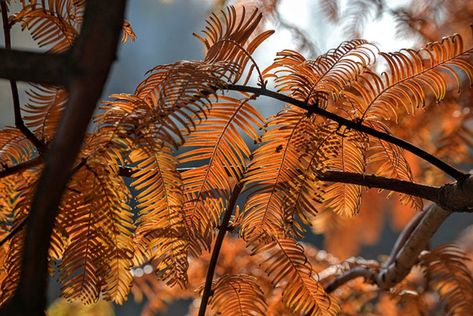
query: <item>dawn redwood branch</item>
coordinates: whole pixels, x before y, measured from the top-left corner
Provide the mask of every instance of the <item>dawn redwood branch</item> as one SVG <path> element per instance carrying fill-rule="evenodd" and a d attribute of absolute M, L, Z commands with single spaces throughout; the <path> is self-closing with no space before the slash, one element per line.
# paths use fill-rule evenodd
<path fill-rule="evenodd" d="M 364 186 L 371 188 L 375 188 L 384 189 L 422 198 L 437 203 L 439 202 L 439 196 L 440 188 L 431 186 L 414 183 L 413 182 L 390 178 L 383 177 L 370 174 L 363 174 L 351 172 L 338 171 L 334 170 L 329 170 L 317 174 L 317 178 L 324 181 L 353 184 Z"/>
<path fill-rule="evenodd" d="M 201 316 L 205 316 L 205 314 L 209 299 L 212 295 L 212 286 L 214 274 L 217 264 L 219 255 L 224 238 L 229 227 L 230 220 L 237 201 L 239 195 L 243 187 L 242 183 L 238 183 L 234 188 L 227 207 L 224 214 L 220 224 L 218 234 L 213 248 L 209 265 L 207 273 L 201 302 L 198 315 Z"/>
<path fill-rule="evenodd" d="M 325 292 L 330 293 L 334 291 L 341 286 L 350 281 L 359 277 L 363 277 L 367 281 L 372 284 L 375 280 L 376 272 L 370 269 L 366 268 L 354 268 L 337 277 L 325 286 Z"/>
<path fill-rule="evenodd" d="M 83 24 L 79 35 L 71 51 L 72 72 L 68 75 L 68 81 L 69 98 L 62 116 L 54 139 L 45 161 L 45 166 L 37 184 L 27 225 L 19 284 L 12 298 L 0 311 L 0 315 L 44 315 L 46 306 L 46 295 L 48 271 L 48 252 L 51 235 L 60 201 L 73 167 L 74 162 L 82 144 L 86 130 L 106 81 L 112 64 L 116 57 L 116 52 L 123 22 L 126 0 L 88 0 L 86 4 Z"/>
<path fill-rule="evenodd" d="M 41 153 L 46 152 L 46 146 L 32 133 L 30 129 L 26 127 L 24 123 L 22 118 L 19 97 L 18 89 L 17 84 L 15 79 L 9 79 L 13 101 L 14 111 L 15 125 L 25 136 L 37 149 Z M 6 2 L 1 2 L 0 5 L 1 12 L 3 24 L 3 28 L 5 47 L 6 50 L 11 50 L 11 26 L 8 19 L 8 10 Z"/>
<path fill-rule="evenodd" d="M 362 122 L 358 122 L 347 119 L 336 114 L 314 105 L 310 105 L 305 102 L 298 100 L 284 94 L 276 92 L 259 87 L 253 87 L 233 84 L 229 84 L 224 87 L 227 90 L 246 92 L 269 97 L 283 102 L 288 103 L 306 110 L 310 113 L 314 113 L 336 122 L 351 129 L 362 132 L 390 143 L 398 146 L 412 153 L 433 165 L 458 181 L 468 176 L 468 175 L 448 164 L 444 161 L 414 145 L 406 141 L 389 134 L 362 124 Z"/>
<path fill-rule="evenodd" d="M 364 277 L 370 283 L 376 284 L 381 289 L 388 290 L 403 280 L 409 273 L 414 265 L 417 264 L 419 256 L 440 226 L 451 213 L 435 204 L 423 211 L 423 215 L 414 217 L 406 227 L 404 232 L 400 235 L 391 255 L 379 272 L 369 268 L 355 268 L 336 278 L 328 284 L 325 288 L 327 292 L 332 292 L 344 284 L 353 279 L 360 277 Z"/>
<path fill-rule="evenodd" d="M 34 167 L 39 166 L 43 161 L 42 157 L 41 156 L 37 156 L 37 157 L 32 159 L 28 161 L 23 162 L 13 166 L 4 168 L 5 169 L 0 170 L 0 178 L 3 178 L 14 174 L 25 170 Z"/>
<path fill-rule="evenodd" d="M 67 85 L 67 74 L 69 62 L 67 53 L 56 54 L 31 52 L 18 50 L 11 50 L 4 48 L 0 48 L 0 78 L 43 84 L 62 86 Z"/>
<path fill-rule="evenodd" d="M 10 32 L 11 26 L 8 20 L 7 5 L 5 1 L 0 1 L 2 15 L 5 40 L 5 48 L 0 48 L 0 78 L 8 79 L 11 81 L 26 81 L 34 83 L 57 85 L 66 85 L 67 81 L 67 66 L 68 55 L 64 53 L 58 54 L 30 52 L 11 49 L 11 43 Z"/>
<path fill-rule="evenodd" d="M 409 274 L 410 270 L 418 261 L 418 257 L 421 251 L 425 250 L 426 246 L 440 226 L 452 212 L 445 210 L 434 203 L 424 211 L 426 213 L 420 220 L 400 249 L 398 251 L 394 258 L 387 261 L 388 265 L 382 268 L 376 279 L 379 288 L 387 290 L 401 281 Z"/>
<path fill-rule="evenodd" d="M 423 218 L 428 212 L 427 211 L 423 211 L 417 213 L 409 222 L 403 229 L 399 235 L 392 249 L 389 257 L 384 264 L 385 266 L 389 266 L 394 263 L 396 258 L 401 250 L 409 239 L 411 235 L 419 224 Z"/>

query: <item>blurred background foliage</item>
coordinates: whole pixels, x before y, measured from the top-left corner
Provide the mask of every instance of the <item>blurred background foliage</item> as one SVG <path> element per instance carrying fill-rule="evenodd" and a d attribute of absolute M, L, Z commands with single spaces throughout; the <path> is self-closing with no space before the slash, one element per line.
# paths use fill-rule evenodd
<path fill-rule="evenodd" d="M 256 52 L 255 58 L 262 68 L 270 64 L 278 51 L 285 49 L 299 50 L 307 57 L 313 58 L 347 39 L 359 37 L 376 42 L 381 50 L 390 51 L 411 47 L 457 32 L 462 33 L 471 44 L 468 26 L 473 20 L 473 2 L 466 0 L 441 1 L 437 0 L 410 1 L 404 0 L 358 0 L 354 1 L 266 0 L 227 1 L 223 0 L 129 0 L 127 18 L 137 36 L 136 41 L 120 46 L 118 58 L 104 92 L 104 97 L 114 93 L 132 93 L 147 71 L 156 65 L 202 58 L 202 47 L 191 33 L 201 31 L 205 24 L 205 19 L 212 10 L 221 8 L 228 4 L 241 4 L 266 9 L 267 27 L 276 29 L 276 33 Z M 320 248 L 325 246 L 341 259 L 360 254 L 367 259 L 374 258 L 389 252 L 397 236 L 397 230 L 401 229 L 415 212 L 408 207 L 400 205 L 396 199 L 387 199 L 373 190 L 365 200 L 359 216 L 339 225 L 344 228 L 328 232 L 315 230 L 304 240 Z M 122 306 L 115 306 L 102 301 L 90 306 L 68 303 L 61 298 L 53 302 L 48 312 L 48 316 L 73 315 L 139 315 L 146 301 L 143 293 L 134 291 L 136 302 L 132 298 Z M 465 227 L 472 224 L 471 216 L 459 214 L 450 218 L 435 235 L 432 247 L 443 241 L 454 241 Z M 7 80 L 0 80 L 0 124 L 2 128 L 13 124 L 13 113 L 9 86 Z M 188 309 L 190 300 L 186 300 L 186 293 L 182 291 L 180 300 L 165 308 L 168 301 L 172 301 L 172 297 L 163 296 L 156 308 L 164 310 L 160 315 L 184 315 Z M 15 26 L 12 35 L 15 48 L 37 49 L 28 33 Z M 269 104 L 267 100 L 259 100 L 257 105 L 264 117 L 274 112 L 281 104 Z M 466 250 L 471 253 L 472 228 L 461 236 L 461 244 L 470 246 Z M 60 292 L 53 281 L 49 297 L 58 297 Z M 205 257 L 195 264 L 206 264 Z M 146 282 L 148 273 L 139 282 Z M 153 315 L 148 305 L 147 315 Z M 22 100 L 26 99 L 23 91 Z"/>

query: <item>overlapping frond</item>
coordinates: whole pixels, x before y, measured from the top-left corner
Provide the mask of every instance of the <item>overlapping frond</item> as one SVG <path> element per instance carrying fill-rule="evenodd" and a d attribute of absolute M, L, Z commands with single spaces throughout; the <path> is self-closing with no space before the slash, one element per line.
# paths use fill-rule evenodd
<path fill-rule="evenodd" d="M 28 103 L 24 106 L 23 111 L 27 113 L 24 117 L 26 125 L 34 131 L 38 138 L 44 141 L 50 142 L 53 138 L 65 104 L 67 100 L 67 92 L 63 89 L 53 87 L 37 86 L 36 87 L 26 92 L 29 97 Z"/>
<path fill-rule="evenodd" d="M 59 14 L 55 14 L 55 11 L 49 11 L 44 8 L 33 5 L 27 5 L 19 13 L 14 16 L 14 22 L 20 23 L 22 29 L 28 29 L 34 39 L 40 47 L 48 47 L 49 51 L 54 52 L 63 52 L 69 48 L 73 44 L 74 40 L 78 33 L 74 27 L 70 22 L 65 20 L 64 17 Z"/>
<path fill-rule="evenodd" d="M 65 250 L 60 267 L 60 277 L 63 288 L 63 293 L 66 298 L 75 299 L 90 303 L 97 300 L 102 293 L 107 299 L 122 303 L 128 294 L 132 279 L 130 270 L 133 258 L 132 235 L 132 215 L 128 206 L 129 192 L 124 182 L 118 175 L 118 165 L 109 160 L 105 166 L 97 161 L 91 161 L 77 172 L 69 184 L 70 188 L 62 204 L 63 222 L 59 223 L 70 238 L 70 243 Z"/>
<path fill-rule="evenodd" d="M 265 69 L 263 73 L 265 78 L 275 78 L 276 87 L 282 92 L 289 92 L 292 97 L 312 104 L 317 101 L 323 107 L 328 95 L 336 99 L 340 91 L 344 89 L 349 83 L 357 78 L 368 66 L 373 64 L 375 60 L 375 56 L 373 52 L 374 46 L 370 46 L 368 42 L 364 40 L 353 40 L 344 43 L 313 60 L 306 59 L 300 54 L 294 51 L 286 50 L 278 53 L 278 57 L 272 65 Z"/>
<path fill-rule="evenodd" d="M 183 211 L 183 204 L 182 181 L 176 168 L 177 162 L 171 151 L 165 147 L 160 150 L 152 151 L 148 149 L 137 149 L 130 154 L 130 162 L 136 165 L 137 171 L 133 175 L 134 180 L 132 185 L 138 192 L 136 199 L 140 213 L 137 223 L 135 242 L 153 263 L 159 276 L 170 285 L 179 284 L 182 288 L 187 282 L 187 275 L 188 263 L 187 254 L 191 235 L 186 225 L 186 221 Z"/>
<path fill-rule="evenodd" d="M 35 171 L 28 174 L 20 175 L 14 175 L 1 179 L 0 183 L 2 202 L 0 206 L 0 211 L 2 215 L 1 228 L 2 231 L 0 236 L 4 237 L 18 226 L 27 217 L 30 207 L 33 190 L 32 189 L 36 176 Z M 17 286 L 20 276 L 22 255 L 24 234 L 24 229 L 22 229 L 12 237 L 3 247 L 6 255 L 1 257 L 0 266 L 0 272 L 2 275 L 2 279 L 0 287 L 0 305 L 12 296 Z"/>
<path fill-rule="evenodd" d="M 328 160 L 326 168 L 348 172 L 364 173 L 366 166 L 366 153 L 368 141 L 366 136 L 353 130 L 341 130 L 338 134 L 340 146 L 337 156 Z M 324 204 L 336 213 L 346 216 L 353 216 L 358 214 L 361 202 L 362 186 L 342 183 L 334 183 L 328 186 L 324 195 Z"/>
<path fill-rule="evenodd" d="M 292 230 L 296 236 L 301 236 L 304 231 L 302 224 L 309 225 L 311 221 L 311 217 L 315 215 L 317 208 L 323 201 L 325 184 L 318 179 L 318 175 L 326 170 L 327 164 L 330 160 L 337 156 L 340 144 L 338 135 L 336 133 L 337 129 L 337 125 L 326 121 L 318 122 L 314 118 L 303 123 L 308 125 L 303 131 L 303 140 L 299 146 L 298 151 L 300 156 L 298 169 L 300 173 L 297 178 L 293 178 L 290 183 L 290 189 L 287 193 L 284 209 L 285 217 L 285 222 L 288 227 L 287 230 Z"/>
<path fill-rule="evenodd" d="M 392 178 L 413 182 L 413 177 L 411 169 L 408 162 L 403 154 L 403 150 L 397 146 L 393 144 L 373 137 L 370 141 L 370 145 L 368 151 L 368 158 L 367 162 L 369 167 L 374 167 L 376 174 Z M 418 210 L 422 209 L 423 204 L 421 199 L 407 194 L 400 194 L 400 200 L 402 203 L 407 204 Z M 368 123 L 373 127 L 379 130 L 383 130 L 387 133 L 390 133 L 388 128 L 381 122 L 372 122 Z"/>
<path fill-rule="evenodd" d="M 179 159 L 181 163 L 191 162 L 204 163 L 204 165 L 183 172 L 182 176 L 184 183 L 185 203 L 184 208 L 189 225 L 205 239 L 209 247 L 211 229 L 216 226 L 233 190 L 234 185 L 242 178 L 251 153 L 244 139 L 244 135 L 255 140 L 259 136 L 255 128 L 262 126 L 264 120 L 250 103 L 248 98 L 240 100 L 229 97 L 220 96 L 219 101 L 213 103 L 207 117 L 186 140 L 184 146 L 192 149 L 180 155 Z"/>
<path fill-rule="evenodd" d="M 9 167 L 28 160 L 33 157 L 36 153 L 36 149 L 20 130 L 13 128 L 6 128 L 1 130 L 0 131 L 0 165 L 2 169 Z"/>
<path fill-rule="evenodd" d="M 283 287 L 283 300 L 288 307 L 294 312 L 298 314 L 313 315 L 336 315 L 339 311 L 339 307 L 335 299 L 325 292 L 323 286 L 314 279 L 314 273 L 310 264 L 304 253 L 302 246 L 292 239 L 281 238 L 275 239 L 268 243 L 262 243 L 255 247 L 253 252 L 260 255 L 262 259 L 261 264 L 262 268 L 266 271 L 275 286 Z"/>
<path fill-rule="evenodd" d="M 453 80 L 459 90 L 462 85 L 462 72 L 466 75 L 471 83 L 473 82 L 473 64 L 467 58 L 472 55 L 473 49 L 464 50 L 462 38 L 457 34 L 437 42 L 430 43 L 421 50 L 408 49 L 393 53 L 380 53 L 388 65 L 389 72 L 383 72 L 381 76 L 373 72 L 366 72 L 358 81 L 353 83 L 351 89 L 342 93 L 359 109 L 361 118 L 368 120 L 375 120 L 392 119 L 397 121 L 398 114 L 405 112 L 411 114 L 415 113 L 416 109 L 424 106 L 427 96 L 433 94 L 438 103 L 444 98 Z"/>
<path fill-rule="evenodd" d="M 181 61 L 173 64 L 158 66 L 151 70 L 151 74 L 142 82 L 140 83 L 135 92 L 135 97 L 141 99 L 154 109 L 148 115 L 152 113 L 152 117 L 155 121 L 160 123 L 162 132 L 167 134 L 172 138 L 177 138 L 176 143 L 183 143 L 183 134 L 188 133 L 195 128 L 196 123 L 205 117 L 207 110 L 211 107 L 210 102 L 211 95 L 216 93 L 216 90 L 223 87 L 228 79 L 226 71 L 234 71 L 233 66 L 223 63 L 210 64 L 199 61 Z"/>
<path fill-rule="evenodd" d="M 211 307 L 218 315 L 264 315 L 266 311 L 267 306 L 263 292 L 256 281 L 254 277 L 247 275 L 239 274 L 241 275 L 225 275 L 215 282 L 212 287 L 213 293 L 210 302 Z"/>
<path fill-rule="evenodd" d="M 194 33 L 194 35 L 204 44 L 206 51 L 204 61 L 209 63 L 224 62 L 232 65 L 239 70 L 231 75 L 231 83 L 236 82 L 243 76 L 248 63 L 252 62 L 246 76 L 245 83 L 249 80 L 253 70 L 258 67 L 251 56 L 258 46 L 275 32 L 271 30 L 263 32 L 257 35 L 254 34 L 262 19 L 262 13 L 255 9 L 250 16 L 246 14 L 244 5 L 238 8 L 242 11 L 240 15 L 235 8 L 230 6 L 219 16 L 212 14 L 207 21 L 207 26 L 203 31 L 204 37 Z"/>
<path fill-rule="evenodd" d="M 303 122 L 309 119 L 305 112 L 294 107 L 288 107 L 270 120 L 267 125 L 268 130 L 263 136 L 262 140 L 263 144 L 254 151 L 252 160 L 244 179 L 245 183 L 245 191 L 251 192 L 245 205 L 241 226 L 242 234 L 246 240 L 259 238 L 263 235 L 276 236 L 285 232 L 286 222 L 285 224 L 284 208 L 286 201 L 286 196 L 291 187 L 291 181 L 299 176 L 298 170 L 300 153 L 297 149 L 300 144 L 305 126 Z"/>
<path fill-rule="evenodd" d="M 469 260 L 462 250 L 452 245 L 442 245 L 431 251 L 421 254 L 420 258 L 420 266 L 424 269 L 424 273 L 431 284 L 439 294 L 441 299 L 445 305 L 446 312 L 450 315 L 470 315 L 473 304 L 473 278 L 470 271 L 464 262 Z"/>

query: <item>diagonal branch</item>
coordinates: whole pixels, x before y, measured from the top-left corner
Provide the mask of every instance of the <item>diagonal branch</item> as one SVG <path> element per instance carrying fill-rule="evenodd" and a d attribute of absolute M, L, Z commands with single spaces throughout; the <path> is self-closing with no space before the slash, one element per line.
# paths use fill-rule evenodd
<path fill-rule="evenodd" d="M 443 209 L 434 203 L 420 215 L 414 217 L 399 236 L 391 255 L 385 263 L 383 268 L 379 272 L 372 269 L 357 267 L 336 278 L 325 286 L 326 292 L 332 292 L 338 288 L 351 280 L 359 277 L 363 277 L 370 283 L 376 284 L 381 289 L 388 290 L 403 280 L 409 273 L 414 265 L 417 264 L 419 255 L 426 247 L 428 243 L 440 226 L 452 212 Z"/>
<path fill-rule="evenodd" d="M 126 0 L 103 0 L 99 1 L 87 0 L 82 28 L 70 54 L 73 72 L 68 73 L 68 88 L 70 95 L 50 150 L 46 158 L 45 165 L 37 186 L 27 224 L 19 284 L 12 299 L 0 311 L 0 315 L 44 315 L 46 304 L 46 296 L 48 269 L 48 253 L 50 238 L 58 208 L 75 160 L 83 141 L 86 130 L 106 81 L 112 64 L 116 57 L 116 52 L 123 22 Z"/>
<path fill-rule="evenodd" d="M 440 159 L 416 146 L 404 140 L 362 124 L 361 122 L 356 122 L 345 118 L 319 107 L 316 105 L 310 105 L 305 102 L 298 100 L 284 94 L 268 90 L 264 88 L 246 86 L 230 84 L 225 87 L 227 90 L 247 92 L 259 95 L 263 95 L 283 102 L 288 103 L 306 110 L 310 113 L 314 113 L 331 120 L 356 131 L 362 132 L 390 143 L 398 146 L 412 153 L 433 165 L 455 179 L 460 180 L 466 178 L 468 175 L 459 170 Z"/>
<path fill-rule="evenodd" d="M 242 184 L 238 183 L 233 190 L 233 191 L 219 227 L 219 231 L 215 242 L 210 261 L 207 273 L 201 302 L 199 310 L 199 316 L 205 316 L 205 314 L 209 299 L 212 295 L 212 285 L 214 274 L 217 264 L 219 255 L 224 238 L 229 227 L 230 220 L 237 201 L 239 195 L 242 189 Z"/>
<path fill-rule="evenodd" d="M 388 178 L 369 174 L 363 174 L 351 172 L 347 172 L 332 170 L 317 174 L 317 178 L 324 181 L 353 184 L 364 186 L 371 188 L 385 189 L 418 197 L 431 201 L 435 203 L 439 203 L 439 198 L 440 188 L 411 182 L 392 178 Z"/>

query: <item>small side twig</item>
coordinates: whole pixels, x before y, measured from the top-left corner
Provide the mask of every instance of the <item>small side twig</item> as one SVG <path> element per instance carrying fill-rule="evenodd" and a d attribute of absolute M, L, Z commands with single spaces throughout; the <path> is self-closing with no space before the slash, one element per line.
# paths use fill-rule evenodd
<path fill-rule="evenodd" d="M 376 275 L 375 271 L 373 271 L 367 268 L 355 268 L 350 270 L 336 278 L 330 282 L 325 286 L 325 290 L 327 293 L 331 293 L 341 286 L 348 282 L 352 280 L 360 277 L 364 277 L 369 283 L 374 283 Z"/>
<path fill-rule="evenodd" d="M 219 255 L 224 238 L 228 229 L 231 217 L 237 201 L 239 195 L 243 187 L 241 183 L 238 183 L 234 188 L 227 207 L 223 216 L 219 229 L 212 253 L 207 273 L 201 302 L 198 315 L 201 316 L 205 316 L 205 314 L 209 299 L 212 295 L 212 284 L 214 275 L 218 260 Z"/>

